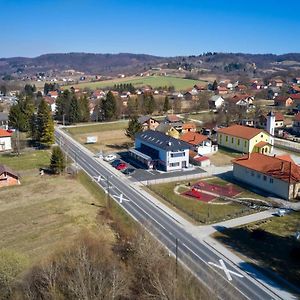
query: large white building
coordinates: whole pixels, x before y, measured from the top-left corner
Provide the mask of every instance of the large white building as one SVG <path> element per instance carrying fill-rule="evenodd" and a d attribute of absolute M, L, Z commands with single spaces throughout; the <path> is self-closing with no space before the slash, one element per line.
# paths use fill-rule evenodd
<path fill-rule="evenodd" d="M 180 170 L 189 167 L 189 150 L 191 147 L 188 143 L 174 138 L 163 133 L 156 131 L 149 130 L 137 134 L 135 138 L 135 149 L 131 152 L 133 156 L 141 161 L 144 161 L 147 166 L 157 168 L 166 171 Z"/>
<path fill-rule="evenodd" d="M 287 200 L 298 198 L 300 183 L 300 167 L 296 164 L 294 162 L 289 155 L 277 156 L 269 156 L 258 153 L 250 153 L 244 156 L 233 160 L 233 175 L 237 180 L 258 188 L 267 192 L 272 195 L 275 195 Z"/>

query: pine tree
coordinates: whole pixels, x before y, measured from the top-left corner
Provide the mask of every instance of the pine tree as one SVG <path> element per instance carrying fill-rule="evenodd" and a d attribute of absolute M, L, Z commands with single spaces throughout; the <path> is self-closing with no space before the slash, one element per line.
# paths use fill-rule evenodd
<path fill-rule="evenodd" d="M 80 96 L 79 103 L 79 121 L 84 122 L 88 122 L 90 120 L 90 116 L 89 103 L 88 99 L 86 95 L 85 95 L 81 97 Z"/>
<path fill-rule="evenodd" d="M 163 110 L 165 113 L 169 111 L 168 110 L 170 109 L 169 99 L 168 96 L 166 96 L 164 102 Z"/>
<path fill-rule="evenodd" d="M 141 113 L 139 111 L 138 99 L 136 98 L 129 97 L 127 104 L 127 111 L 129 116 L 139 115 L 137 114 Z"/>
<path fill-rule="evenodd" d="M 102 104 L 102 108 L 105 120 L 111 120 L 115 118 L 116 118 L 117 108 L 116 100 L 114 96 L 111 91 L 109 91 L 106 96 L 106 99 L 103 99 Z"/>
<path fill-rule="evenodd" d="M 128 124 L 128 128 L 126 130 L 125 134 L 132 139 L 134 139 L 136 133 L 144 131 L 143 130 L 142 124 L 139 123 L 138 120 L 137 116 L 134 116 L 129 120 Z"/>
<path fill-rule="evenodd" d="M 60 174 L 65 169 L 66 165 L 64 153 L 62 151 L 58 146 L 54 147 L 53 146 L 52 153 L 50 163 L 50 167 L 51 171 L 55 174 Z"/>
<path fill-rule="evenodd" d="M 79 114 L 79 107 L 78 100 L 75 94 L 73 94 L 71 98 L 69 110 L 69 117 L 68 119 L 71 124 L 74 123 L 78 122 L 79 120 L 80 115 Z"/>
<path fill-rule="evenodd" d="M 143 97 L 145 98 L 144 99 L 143 104 L 144 110 L 146 114 L 152 114 L 154 112 L 156 105 L 153 95 L 147 95 Z"/>
<path fill-rule="evenodd" d="M 45 101 L 44 98 L 39 105 L 36 120 L 37 126 L 36 126 L 38 131 L 37 134 L 37 140 L 42 144 L 46 146 L 49 146 L 53 144 L 55 140 L 54 137 L 54 124 L 50 109 L 48 105 Z"/>
<path fill-rule="evenodd" d="M 210 88 L 214 91 L 216 91 L 218 87 L 218 84 L 216 80 L 215 80 L 212 85 L 212 88 Z"/>

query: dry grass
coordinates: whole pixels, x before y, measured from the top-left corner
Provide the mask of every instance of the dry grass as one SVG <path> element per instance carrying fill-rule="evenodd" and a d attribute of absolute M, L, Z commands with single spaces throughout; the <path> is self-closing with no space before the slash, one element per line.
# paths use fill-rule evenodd
<path fill-rule="evenodd" d="M 0 189 L 0 232 L 1 238 L 0 243 L 0 247 L 12 249 L 27 254 L 33 261 L 40 258 L 59 246 L 60 244 L 72 239 L 79 232 L 84 229 L 88 229 L 98 232 L 104 232 L 109 240 L 113 240 L 113 233 L 109 227 L 99 223 L 97 219 L 99 208 L 90 204 L 93 202 L 97 204 L 101 199 L 97 199 L 92 195 L 88 191 L 85 187 L 79 184 L 78 180 L 69 178 L 65 176 L 48 176 L 40 177 L 34 174 L 23 176 L 22 185 L 18 186 Z"/>
<path fill-rule="evenodd" d="M 211 156 L 210 157 L 211 163 L 216 166 L 232 165 L 231 164 L 231 160 L 232 162 L 233 157 L 227 154 L 223 153 L 219 151 L 217 152 Z"/>

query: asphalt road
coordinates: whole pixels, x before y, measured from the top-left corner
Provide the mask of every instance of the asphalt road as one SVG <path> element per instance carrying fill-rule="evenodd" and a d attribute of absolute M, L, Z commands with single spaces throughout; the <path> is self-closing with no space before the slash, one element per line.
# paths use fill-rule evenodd
<path fill-rule="evenodd" d="M 95 158 L 92 153 L 74 140 L 59 128 L 55 129 L 56 143 L 90 176 L 105 190 L 136 220 L 143 225 L 165 246 L 169 249 L 170 253 L 175 255 L 176 251 L 176 238 L 178 241 L 178 258 L 185 266 L 191 270 L 208 289 L 220 299 L 281 299 L 257 281 L 247 275 L 231 263 L 219 255 L 205 244 L 195 238 L 187 232 L 184 229 L 176 220 L 156 206 L 148 199 L 146 194 L 140 191 L 136 188 L 120 173 L 115 172 L 107 163 Z M 230 272 L 224 271 L 221 267 L 220 258 L 224 261 L 226 266 Z M 124 196 L 122 203 L 119 202 L 120 193 Z M 242 274 L 247 276 L 240 277 Z M 231 276 L 232 280 L 228 280 Z"/>

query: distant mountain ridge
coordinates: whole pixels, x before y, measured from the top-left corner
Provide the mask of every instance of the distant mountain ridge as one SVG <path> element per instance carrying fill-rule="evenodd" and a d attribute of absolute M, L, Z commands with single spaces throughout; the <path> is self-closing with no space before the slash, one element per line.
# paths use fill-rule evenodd
<path fill-rule="evenodd" d="M 59 72 L 70 69 L 90 74 L 113 75 L 120 73 L 140 72 L 162 64 L 175 66 L 184 66 L 188 68 L 199 67 L 207 68 L 213 70 L 232 70 L 232 68 L 238 68 L 240 63 L 241 66 L 254 64 L 259 68 L 267 68 L 275 65 L 279 65 L 284 68 L 288 68 L 300 66 L 300 53 L 291 53 L 279 55 L 271 54 L 255 54 L 233 53 L 213 53 L 209 52 L 204 54 L 196 56 L 197 55 L 170 57 L 162 57 L 144 54 L 133 54 L 129 53 L 109 54 L 81 53 L 68 53 L 44 54 L 34 58 L 22 57 L 0 58 L 0 75 L 19 73 L 32 74 L 39 72 Z"/>

